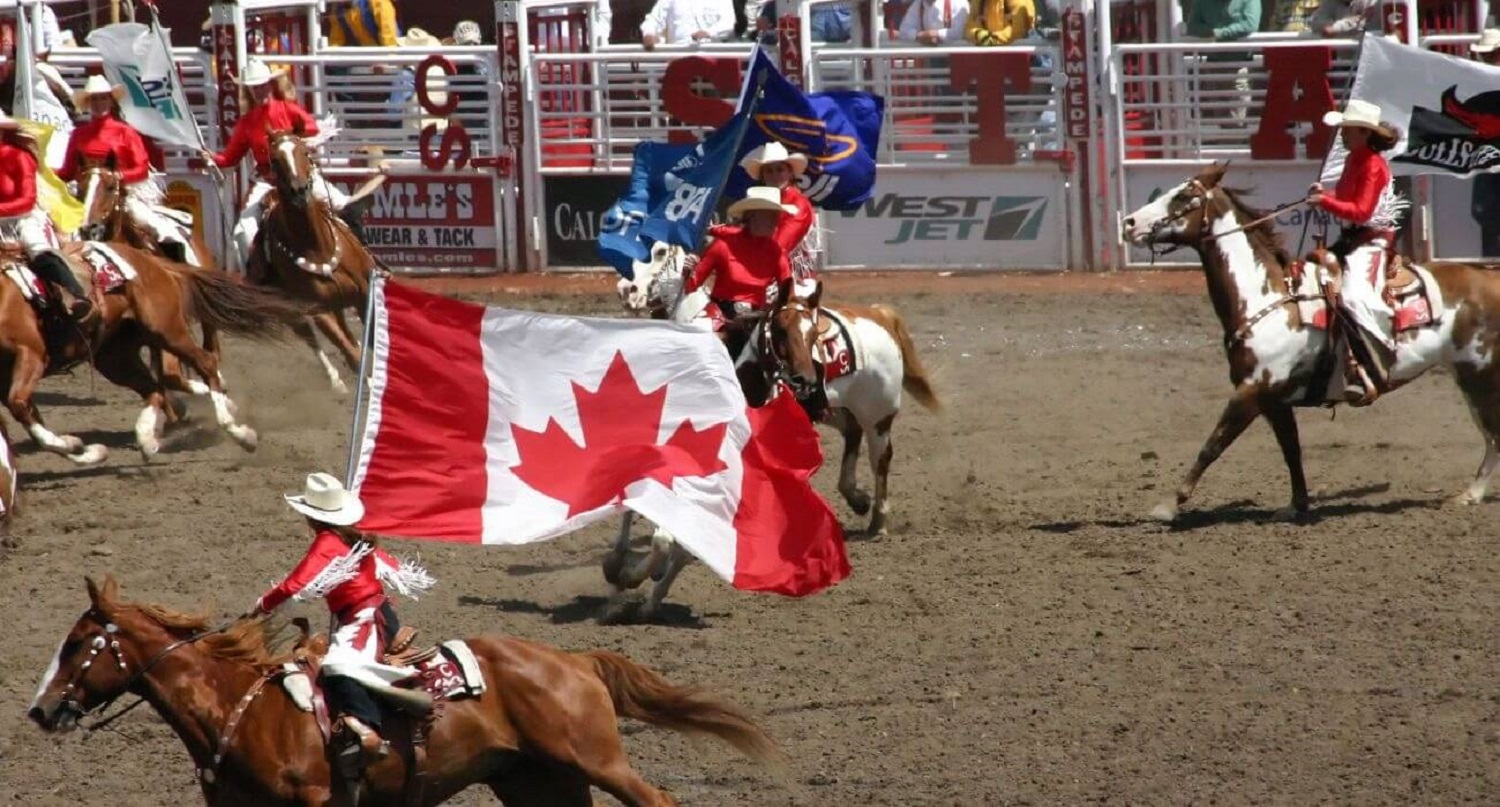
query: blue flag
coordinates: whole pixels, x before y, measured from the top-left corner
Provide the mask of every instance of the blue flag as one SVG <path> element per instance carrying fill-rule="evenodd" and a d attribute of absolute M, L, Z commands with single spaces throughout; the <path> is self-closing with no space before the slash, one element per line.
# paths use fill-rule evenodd
<path fill-rule="evenodd" d="M 772 140 L 781 141 L 790 151 L 805 153 L 809 160 L 808 171 L 798 184 L 813 204 L 828 210 L 858 209 L 872 195 L 876 177 L 876 157 L 885 103 L 881 96 L 861 91 L 835 91 L 804 94 L 778 71 L 762 49 L 755 50 L 752 75 L 763 69 L 766 73 L 762 96 L 752 116 L 754 124 L 742 142 L 739 157 Z M 734 198 L 742 197 L 753 182 L 743 170 L 733 172 L 725 192 Z"/>
<path fill-rule="evenodd" d="M 654 241 L 662 241 L 681 246 L 694 253 L 700 248 L 703 235 L 716 209 L 719 197 L 731 172 L 736 166 L 740 152 L 740 145 L 749 128 L 750 116 L 741 111 L 670 167 L 664 179 L 666 193 L 659 202 L 654 202 L 641 230 L 642 235 Z"/>
<path fill-rule="evenodd" d="M 625 194 L 602 217 L 598 245 L 600 257 L 626 279 L 634 279 L 633 262 L 648 260 L 650 253 L 650 244 L 642 240 L 640 231 L 650 210 L 660 204 L 666 195 L 665 181 L 668 171 L 697 147 L 691 144 L 681 145 L 642 141 L 635 146 L 630 185 Z"/>

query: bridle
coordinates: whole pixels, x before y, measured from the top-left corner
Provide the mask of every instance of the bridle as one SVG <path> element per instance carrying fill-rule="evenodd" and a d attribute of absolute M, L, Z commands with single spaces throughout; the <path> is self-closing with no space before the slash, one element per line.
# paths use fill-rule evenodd
<path fill-rule="evenodd" d="M 765 349 L 760 351 L 762 367 L 772 388 L 779 382 L 787 385 L 798 399 L 803 399 L 814 391 L 814 384 L 802 378 L 792 371 L 788 359 L 782 355 L 773 336 L 772 324 L 775 317 L 781 310 L 790 310 L 807 317 L 815 333 L 818 326 L 818 309 L 794 299 L 767 313 L 761 322 L 762 338 Z M 814 360 L 815 372 L 821 372 L 818 362 Z"/>
<path fill-rule="evenodd" d="M 170 643 L 149 660 L 136 672 L 129 677 L 117 694 L 86 710 L 75 694 L 82 693 L 83 681 L 99 655 L 108 648 L 113 656 L 117 667 L 122 672 L 128 672 L 128 666 L 117 636 L 120 628 L 114 623 L 104 619 L 98 630 L 84 637 L 89 646 L 88 657 L 79 665 L 63 689 L 58 709 L 73 712 L 81 722 L 82 718 L 107 710 L 118 698 L 127 693 L 162 660 L 174 650 L 225 630 L 234 625 L 234 620 L 229 620 L 216 627 Z M 96 721 L 93 725 L 85 727 L 87 731 L 96 731 L 107 726 L 144 702 L 144 698 L 139 698 L 136 702 L 109 717 Z M 94 608 L 85 613 L 85 617 L 99 623 L 102 617 Z"/>
<path fill-rule="evenodd" d="M 102 166 L 94 165 L 83 170 L 85 181 L 84 213 L 89 214 L 93 208 L 93 199 L 98 190 L 94 183 L 103 183 L 106 175 L 111 173 L 116 179 L 116 193 L 114 202 L 105 212 L 101 220 L 85 223 L 80 229 L 80 234 L 86 237 L 93 236 L 93 240 L 105 240 L 109 231 L 108 221 L 114 217 L 126 217 L 126 195 L 118 173 Z"/>
<path fill-rule="evenodd" d="M 1156 259 L 1186 246 L 1182 244 L 1164 243 L 1157 241 L 1157 237 L 1167 226 L 1185 222 L 1188 217 L 1195 213 L 1199 214 L 1199 241 L 1210 240 L 1216 236 L 1210 233 L 1206 238 L 1203 234 L 1206 229 L 1210 190 L 1196 177 L 1188 181 L 1187 190 L 1193 191 L 1193 195 L 1182 211 L 1164 217 L 1153 222 L 1148 233 L 1148 249 L 1151 255 L 1151 265 Z"/>
<path fill-rule="evenodd" d="M 281 237 L 273 237 L 274 227 L 265 241 L 268 248 L 274 248 L 300 269 L 330 277 L 342 263 L 343 243 L 338 235 L 333 212 L 329 207 L 322 223 L 327 230 L 328 240 L 332 245 L 332 254 L 328 260 L 319 262 L 308 261 L 307 255 L 295 253 L 288 242 L 292 240 L 289 226 L 285 219 L 285 214 L 281 215 Z M 301 140 L 294 134 L 282 133 L 274 136 L 268 146 L 272 154 L 272 167 L 277 179 L 276 192 L 279 199 L 297 209 L 305 211 L 312 195 L 313 183 L 319 181 L 328 182 L 309 167 L 307 183 L 298 190 L 291 190 L 288 174 L 295 171 L 296 166 L 286 164 L 281 155 L 280 143 L 287 140 Z M 313 220 L 310 225 L 315 228 L 319 226 L 319 222 Z"/>

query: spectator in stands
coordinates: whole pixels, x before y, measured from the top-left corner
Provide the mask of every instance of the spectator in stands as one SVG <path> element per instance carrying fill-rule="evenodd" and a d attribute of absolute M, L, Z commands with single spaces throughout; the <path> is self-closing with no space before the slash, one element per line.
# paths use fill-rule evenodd
<path fill-rule="evenodd" d="M 1261 0 L 1193 0 L 1185 25 L 1186 34 L 1191 37 L 1219 42 L 1227 42 L 1243 39 L 1258 30 L 1261 18 Z M 1238 51 L 1214 51 L 1204 55 L 1203 60 L 1208 68 L 1206 74 L 1223 74 L 1233 70 L 1233 79 L 1216 81 L 1216 76 L 1202 82 L 1205 90 L 1218 91 L 1233 88 L 1234 94 L 1229 100 L 1222 97 L 1211 99 L 1209 108 L 1205 110 L 1205 117 L 1228 117 L 1232 126 L 1243 127 L 1245 123 L 1246 112 L 1250 105 L 1250 83 L 1247 67 L 1214 69 L 1213 64 L 1249 62 L 1253 58 L 1250 53 Z"/>
<path fill-rule="evenodd" d="M 711 41 L 722 41 L 733 35 L 735 16 L 732 0 L 658 0 L 641 24 L 642 44 L 646 50 L 652 50 L 657 44 L 682 45 Z"/>
<path fill-rule="evenodd" d="M 906 9 L 893 38 L 901 41 L 933 46 L 962 42 L 968 14 L 968 3 L 964 0 L 915 0 Z"/>
<path fill-rule="evenodd" d="M 811 40 L 817 42 L 848 42 L 853 35 L 854 14 L 850 2 L 821 3 L 812 7 L 810 30 Z M 776 0 L 769 0 L 761 6 L 760 15 L 757 19 L 757 30 L 761 32 L 760 41 L 764 44 L 774 44 L 776 40 Z"/>
<path fill-rule="evenodd" d="M 330 47 L 399 47 L 401 32 L 395 0 L 349 0 L 348 2 L 331 6 L 324 26 Z M 404 78 L 398 75 L 390 90 L 382 92 L 378 90 L 345 91 L 332 93 L 334 99 L 344 104 L 359 105 L 359 109 L 345 109 L 342 118 L 348 128 L 370 128 L 379 126 L 380 107 L 395 100 L 403 91 Z M 325 74 L 331 78 L 342 78 L 345 87 L 364 83 L 358 79 L 348 80 L 354 77 L 386 74 L 395 69 L 383 63 L 367 67 L 352 67 L 332 66 L 325 68 Z"/>
<path fill-rule="evenodd" d="M 1471 214 L 1481 228 L 1481 255 L 1486 258 L 1500 258 L 1500 173 L 1481 173 L 1473 178 Z M 1500 66 L 1500 29 L 1487 28 L 1482 33 L 1479 40 L 1469 46 L 1475 60 L 1491 65 Z"/>
<path fill-rule="evenodd" d="M 482 30 L 477 22 L 470 20 L 463 20 L 456 25 L 451 38 L 451 44 L 458 46 L 477 46 L 483 44 Z"/>
<path fill-rule="evenodd" d="M 981 46 L 1000 46 L 1018 43 L 1029 35 L 1035 23 L 1036 12 L 1033 0 L 969 0 L 968 16 L 965 26 L 965 36 L 970 43 Z"/>
<path fill-rule="evenodd" d="M 1319 0 L 1276 0 L 1265 9 L 1268 13 L 1261 30 L 1276 32 L 1301 33 L 1315 32 L 1309 21 L 1321 5 Z"/>
<path fill-rule="evenodd" d="M 1308 21 L 1309 29 L 1323 37 L 1357 36 L 1363 31 L 1379 31 L 1381 26 L 1379 0 L 1322 0 L 1317 10 Z"/>

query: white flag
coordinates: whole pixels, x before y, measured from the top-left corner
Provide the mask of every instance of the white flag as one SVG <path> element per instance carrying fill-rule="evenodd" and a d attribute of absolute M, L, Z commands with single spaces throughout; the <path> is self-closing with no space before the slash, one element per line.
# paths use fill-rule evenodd
<path fill-rule="evenodd" d="M 1380 106 L 1382 120 L 1399 128 L 1402 136 L 1397 145 L 1385 153 L 1394 176 L 1437 174 L 1465 177 L 1480 173 L 1500 171 L 1500 89 L 1500 68 L 1402 44 L 1378 35 L 1366 35 L 1351 96 Z M 1330 172 L 1342 165 L 1343 147 L 1336 142 L 1328 161 Z"/>
<path fill-rule="evenodd" d="M 131 22 L 108 25 L 95 30 L 86 41 L 100 51 L 106 77 L 114 84 L 122 85 L 126 91 L 120 105 L 126 121 L 140 132 L 155 139 L 196 149 L 202 145 L 202 140 L 188 104 L 172 58 L 164 43 L 164 37 L 146 25 Z"/>

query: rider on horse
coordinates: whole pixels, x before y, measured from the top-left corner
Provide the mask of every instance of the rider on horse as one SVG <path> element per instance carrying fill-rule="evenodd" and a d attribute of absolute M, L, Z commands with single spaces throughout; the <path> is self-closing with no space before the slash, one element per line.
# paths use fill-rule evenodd
<path fill-rule="evenodd" d="M 429 705 L 425 694 L 390 686 L 393 682 L 406 677 L 413 671 L 380 663 L 399 626 L 380 578 L 403 573 L 399 563 L 353 527 L 364 516 L 363 502 L 329 474 L 315 473 L 308 476 L 302 496 L 285 496 L 289 506 L 307 518 L 315 537 L 304 558 L 285 580 L 268 590 L 244 616 L 248 618 L 270 613 L 289 599 L 325 598 L 336 624 L 322 666 L 323 685 L 333 712 L 342 714 L 341 723 L 356 739 L 366 761 L 383 757 L 389 752 L 389 745 L 380 735 L 381 711 L 365 687 L 374 687 L 386 696 L 420 709 Z"/>
<path fill-rule="evenodd" d="M 69 308 L 71 316 L 78 321 L 85 320 L 94 309 L 91 299 L 60 253 L 56 232 L 46 212 L 40 207 L 37 191 L 38 143 L 21 129 L 18 122 L 0 110 L 0 242 L 20 245 L 28 256 L 30 267 L 38 276 L 66 289 L 74 299 Z"/>
<path fill-rule="evenodd" d="M 111 155 L 126 187 L 126 211 L 136 223 L 156 238 L 163 254 L 175 262 L 187 262 L 190 247 L 177 227 L 154 208 L 162 203 L 162 188 L 150 178 L 149 161 L 143 137 L 121 118 L 118 103 L 125 89 L 119 85 L 112 86 L 103 75 L 90 76 L 79 96 L 79 106 L 86 105 L 92 116 L 90 122 L 74 130 L 69 141 L 62 166 L 56 173 L 65 182 L 75 181 L 85 159 L 102 165 Z"/>
<path fill-rule="evenodd" d="M 742 225 L 715 227 L 714 240 L 697 263 L 683 290 L 687 295 L 702 287 L 711 276 L 715 280 L 710 294 L 710 304 L 716 306 L 727 322 L 745 314 L 766 309 L 768 289 L 774 284 L 777 292 L 776 299 L 784 302 L 791 297 L 793 279 L 786 252 L 774 237 L 784 216 L 796 214 L 796 208 L 781 202 L 781 192 L 771 187 L 757 186 L 749 189 L 745 198 L 730 205 L 728 215 L 742 219 Z"/>
<path fill-rule="evenodd" d="M 811 283 L 814 279 L 810 257 L 805 251 L 799 252 L 814 223 L 814 213 L 811 203 L 796 185 L 796 179 L 805 173 L 808 161 L 805 155 L 791 152 L 780 142 L 772 141 L 754 150 L 739 163 L 750 177 L 763 185 L 779 189 L 782 203 L 794 207 L 795 211 L 782 219 L 776 230 L 775 238 L 788 255 L 796 281 Z"/>
<path fill-rule="evenodd" d="M 1340 295 L 1342 312 L 1374 342 L 1388 351 L 1395 350 L 1391 332 L 1392 310 L 1383 298 L 1387 263 L 1402 202 L 1394 193 L 1389 165 L 1381 153 L 1393 147 L 1400 138 L 1394 127 L 1380 120 L 1380 108 L 1374 104 L 1356 99 L 1349 101 L 1344 112 L 1331 111 L 1323 118 L 1326 125 L 1340 128 L 1341 140 L 1348 152 L 1338 183 L 1331 193 L 1316 182 L 1309 190 L 1308 203 L 1347 223 L 1324 261 L 1331 276 L 1342 277 Z M 1350 355 L 1346 395 L 1352 403 L 1363 405 L 1373 402 L 1379 391 L 1367 371 Z M 1340 273 L 1340 260 L 1348 269 Z"/>
<path fill-rule="evenodd" d="M 265 198 L 273 189 L 270 148 L 271 131 L 290 131 L 300 126 L 303 136 L 316 136 L 319 128 L 310 113 L 294 100 L 286 98 L 276 79 L 283 71 L 272 71 L 262 60 L 251 58 L 240 84 L 248 91 L 246 110 L 237 122 L 225 149 L 221 153 L 203 152 L 203 156 L 221 168 L 230 168 L 240 161 L 247 152 L 254 156 L 256 179 L 250 191 L 235 230 L 235 237 L 242 259 L 247 265 L 259 229 Z M 346 209 L 347 195 L 320 176 L 313 184 L 313 193 L 339 213 L 357 236 L 361 233 L 359 215 L 362 205 Z"/>

